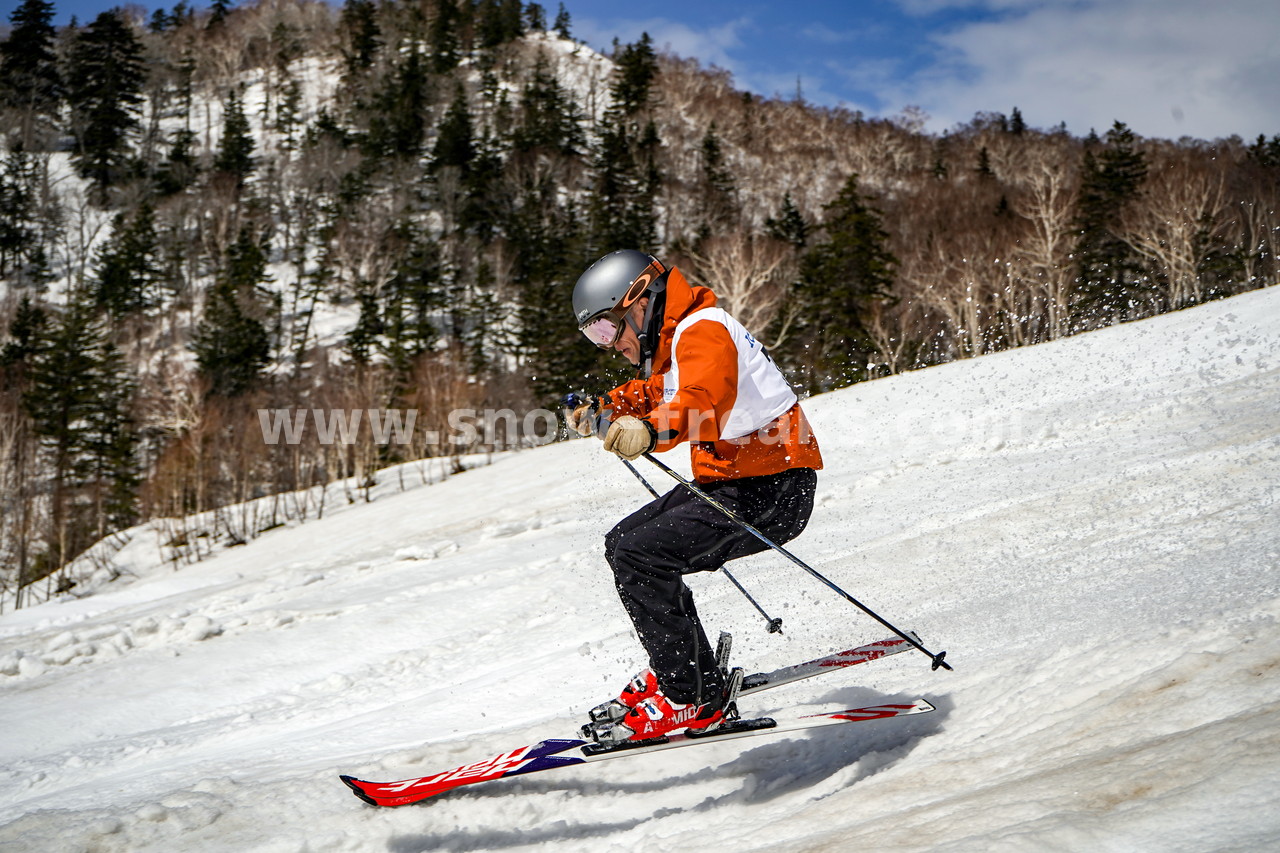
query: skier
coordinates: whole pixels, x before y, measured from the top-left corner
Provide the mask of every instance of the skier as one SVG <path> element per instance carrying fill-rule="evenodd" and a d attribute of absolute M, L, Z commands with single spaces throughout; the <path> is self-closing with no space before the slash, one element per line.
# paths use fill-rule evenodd
<path fill-rule="evenodd" d="M 629 461 L 651 451 L 665 451 L 689 440 L 694 481 L 740 517 L 780 544 L 803 532 L 811 513 L 822 456 L 793 390 L 760 343 L 728 313 L 716 306 L 717 298 L 709 288 L 691 285 L 681 273 L 642 251 L 624 250 L 605 255 L 580 275 L 571 299 L 579 329 L 596 346 L 620 352 L 636 368 L 638 377 L 574 409 L 567 418 L 575 432 L 603 437 L 605 449 Z M 621 521 L 606 535 L 605 551 L 620 598 L 649 657 L 650 669 L 641 672 L 614 698 L 591 711 L 596 737 L 604 744 L 648 740 L 681 730 L 710 731 L 726 722 L 728 688 L 681 575 L 718 569 L 727 561 L 762 551 L 767 546 L 689 490 L 679 486 Z"/>

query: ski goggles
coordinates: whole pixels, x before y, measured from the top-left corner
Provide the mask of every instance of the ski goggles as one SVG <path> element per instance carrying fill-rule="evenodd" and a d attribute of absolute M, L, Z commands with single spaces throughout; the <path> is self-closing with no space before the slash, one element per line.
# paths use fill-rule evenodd
<path fill-rule="evenodd" d="M 610 308 L 592 317 L 579 326 L 580 330 L 588 340 L 601 349 L 610 349 L 619 341 L 624 328 L 624 319 L 631 307 L 667 269 L 656 258 L 633 280 L 624 296 Z"/>
<path fill-rule="evenodd" d="M 610 312 L 596 317 L 580 328 L 588 340 L 600 348 L 605 349 L 612 348 L 621 337 L 623 326 Z"/>

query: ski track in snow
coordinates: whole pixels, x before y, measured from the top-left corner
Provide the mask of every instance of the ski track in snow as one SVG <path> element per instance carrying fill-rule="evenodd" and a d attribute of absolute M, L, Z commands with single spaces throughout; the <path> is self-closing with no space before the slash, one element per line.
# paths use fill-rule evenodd
<path fill-rule="evenodd" d="M 643 663 L 601 558 L 604 532 L 648 497 L 627 471 L 589 439 L 505 456 L 451 480 L 404 490 L 388 471 L 370 502 L 336 507 L 321 520 L 283 528 L 176 572 L 160 560 L 154 532 L 139 528 L 115 558 L 128 579 L 0 618 L 0 851 L 726 850 L 813 851 L 1211 851 L 1280 849 L 1280 288 L 1273 288 L 1126 326 L 857 386 L 806 402 L 827 461 L 812 525 L 792 550 L 864 601 L 947 654 L 955 673 L 931 673 L 923 656 L 908 653 L 753 697 L 747 712 L 849 707 L 923 695 L 939 707 L 937 713 L 794 736 L 728 742 L 476 785 L 401 809 L 373 809 L 352 798 L 337 773 L 389 781 L 455 767 L 547 737 L 572 736 L 573 719 L 613 692 Z M 752 669 L 773 667 L 882 637 L 886 632 L 773 553 L 738 561 L 736 574 L 785 625 L 785 636 L 765 634 L 760 618 L 720 576 L 691 576 L 707 630 L 734 629 L 736 662 Z M 661 471 L 641 470 L 664 490 Z"/>

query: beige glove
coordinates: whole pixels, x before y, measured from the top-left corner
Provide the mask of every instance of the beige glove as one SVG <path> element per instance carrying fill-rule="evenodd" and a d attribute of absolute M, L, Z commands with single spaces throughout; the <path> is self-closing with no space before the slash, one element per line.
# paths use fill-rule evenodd
<path fill-rule="evenodd" d="M 566 421 L 569 428 L 584 437 L 590 437 L 595 433 L 596 415 L 592 403 L 587 403 L 576 408 L 566 414 Z"/>
<path fill-rule="evenodd" d="M 634 416 L 626 415 L 615 420 L 610 427 L 604 439 L 604 449 L 630 461 L 653 449 L 656 444 L 656 434 L 650 424 Z"/>

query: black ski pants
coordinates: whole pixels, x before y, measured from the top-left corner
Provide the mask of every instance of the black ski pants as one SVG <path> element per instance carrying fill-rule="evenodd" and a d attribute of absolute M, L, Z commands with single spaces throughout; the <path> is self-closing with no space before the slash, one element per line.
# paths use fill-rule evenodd
<path fill-rule="evenodd" d="M 684 486 L 679 486 L 621 521 L 606 537 L 606 558 L 612 567 L 619 596 L 649 657 L 651 667 L 663 692 L 674 702 L 706 701 L 724 689 L 723 678 L 695 609 L 692 594 L 682 579 L 682 574 L 720 569 L 725 562 L 765 550 L 768 546 Z M 817 478 L 814 469 L 798 468 L 771 475 L 705 483 L 700 487 L 779 545 L 802 533 L 812 512 Z"/>

